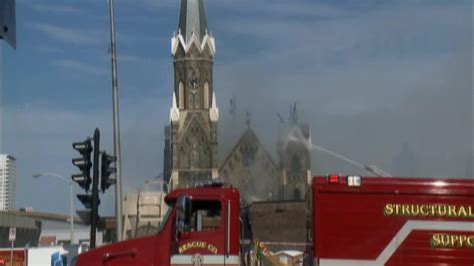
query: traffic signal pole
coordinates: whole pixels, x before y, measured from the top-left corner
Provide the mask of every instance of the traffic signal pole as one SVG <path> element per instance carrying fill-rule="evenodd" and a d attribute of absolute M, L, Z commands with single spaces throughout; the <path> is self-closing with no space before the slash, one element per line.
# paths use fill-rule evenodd
<path fill-rule="evenodd" d="M 100 131 L 96 128 L 94 132 L 93 165 L 92 191 L 91 221 L 90 242 L 90 248 L 95 248 L 96 244 L 96 235 L 98 219 L 98 212 L 99 198 L 98 189 L 99 171 L 100 137 Z"/>
<path fill-rule="evenodd" d="M 116 169 L 110 165 L 117 161 L 115 156 L 108 155 L 106 151 L 100 152 L 100 132 L 98 128 L 95 128 L 93 139 L 89 138 L 82 142 L 73 142 L 73 148 L 81 154 L 81 158 L 73 158 L 72 161 L 74 165 L 78 167 L 82 174 L 75 174 L 71 175 L 72 181 L 76 182 L 85 190 L 86 194 L 78 194 L 77 197 L 86 209 L 76 211 L 83 221 L 91 226 L 90 230 L 90 248 L 96 248 L 96 235 L 99 219 L 98 208 L 100 204 L 99 191 L 100 188 L 104 193 L 111 185 L 115 184 L 115 179 L 110 178 L 110 175 L 115 173 Z M 92 189 L 91 193 L 87 193 L 89 189 L 92 182 Z M 92 178 L 90 177 L 91 171 L 90 171 L 92 167 Z"/>

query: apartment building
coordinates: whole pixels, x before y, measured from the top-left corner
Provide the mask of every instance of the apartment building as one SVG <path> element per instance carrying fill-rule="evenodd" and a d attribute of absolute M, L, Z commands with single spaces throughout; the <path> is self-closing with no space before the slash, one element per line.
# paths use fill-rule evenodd
<path fill-rule="evenodd" d="M 15 210 L 16 183 L 16 162 L 15 158 L 7 154 L 0 154 L 0 211 Z"/>

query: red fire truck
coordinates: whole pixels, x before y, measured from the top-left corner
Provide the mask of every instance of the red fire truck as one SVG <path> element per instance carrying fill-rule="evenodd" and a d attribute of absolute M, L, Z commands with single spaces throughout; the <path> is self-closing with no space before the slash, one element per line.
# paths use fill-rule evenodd
<path fill-rule="evenodd" d="M 448 179 L 347 177 L 332 175 L 328 177 L 314 177 L 312 187 L 312 202 L 310 222 L 312 229 L 312 247 L 308 250 L 307 263 L 320 266 L 331 265 L 474 265 L 474 180 Z M 240 244 L 245 242 L 242 233 L 250 228 L 250 222 L 242 218 L 239 192 L 235 188 L 222 186 L 209 186 L 200 188 L 178 189 L 170 193 L 165 200 L 170 207 L 157 235 L 120 242 L 98 248 L 79 255 L 75 265 L 79 266 L 102 265 L 112 266 L 119 265 L 237 265 L 244 264 L 243 256 L 249 249 Z"/>
<path fill-rule="evenodd" d="M 312 226 L 313 247 L 311 249 L 314 265 L 324 266 L 329 265 L 439 265 L 474 265 L 474 180 L 455 179 L 403 178 L 368 177 L 330 175 L 329 177 L 314 177 L 312 187 Z"/>
<path fill-rule="evenodd" d="M 240 195 L 237 189 L 217 185 L 186 189 L 177 189 L 167 195 L 165 201 L 170 206 L 157 235 L 119 242 L 91 250 L 78 256 L 76 263 L 77 266 L 105 265 L 109 266 L 138 265 L 142 266 L 151 265 L 172 265 L 176 266 L 193 265 L 240 265 L 240 220 Z"/>

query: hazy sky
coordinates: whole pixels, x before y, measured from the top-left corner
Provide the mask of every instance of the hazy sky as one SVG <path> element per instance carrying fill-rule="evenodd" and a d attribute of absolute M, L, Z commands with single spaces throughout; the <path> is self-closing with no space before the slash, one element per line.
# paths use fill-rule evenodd
<path fill-rule="evenodd" d="M 473 138 L 472 93 L 472 24 L 473 2 L 469 0 L 402 0 L 398 1 L 356 0 L 207 0 L 206 5 L 209 28 L 216 40 L 217 52 L 214 65 L 214 87 L 221 116 L 219 131 L 222 148 L 231 147 L 233 138 L 245 129 L 242 117 L 247 112 L 251 113 L 253 127 L 268 150 L 274 154 L 278 121 L 277 112 L 286 118 L 291 104 L 296 101 L 301 115 L 311 126 L 313 143 L 340 153 L 359 162 L 373 164 L 395 175 L 410 174 L 422 176 L 467 176 L 472 165 Z M 68 208 L 68 191 L 65 185 L 50 178 L 35 180 L 30 176 L 36 172 L 54 172 L 68 177 L 76 171 L 70 160 L 76 155 L 71 146 L 71 142 L 85 139 L 98 126 L 102 131 L 102 147 L 112 153 L 112 120 L 110 58 L 107 52 L 109 41 L 108 5 L 106 0 L 17 0 L 17 51 L 2 44 L 3 151 L 17 157 L 17 207 L 30 206 L 37 210 L 66 212 Z M 163 126 L 168 123 L 173 81 L 170 39 L 177 26 L 179 0 L 115 0 L 124 185 L 126 191 L 132 191 L 162 171 Z M 324 174 L 331 172 L 367 174 L 345 162 L 318 151 L 312 151 L 313 174 Z M 101 211 L 104 215 L 113 213 L 112 188 L 102 200 Z M 232 96 L 237 103 L 237 119 L 229 115 L 229 100 Z M 76 200 L 76 209 L 82 207 Z"/>

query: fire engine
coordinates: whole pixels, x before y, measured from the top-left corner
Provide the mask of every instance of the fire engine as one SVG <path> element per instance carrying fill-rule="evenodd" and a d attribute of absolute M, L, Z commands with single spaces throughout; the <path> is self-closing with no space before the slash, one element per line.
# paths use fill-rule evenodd
<path fill-rule="evenodd" d="M 240 218 L 240 195 L 237 189 L 230 187 L 224 187 L 220 185 L 211 185 L 196 188 L 182 189 L 177 189 L 168 194 L 164 201 L 170 206 L 156 235 L 119 242 L 91 250 L 78 256 L 76 265 L 109 265 L 138 265 L 142 266 L 155 265 L 240 265 L 241 246 L 239 233 L 243 224 Z"/>
<path fill-rule="evenodd" d="M 474 180 L 462 179 L 402 178 L 345 176 L 331 175 L 327 177 L 314 177 L 312 184 L 312 246 L 309 252 L 313 258 L 313 264 L 321 266 L 336 265 L 474 265 Z"/>
<path fill-rule="evenodd" d="M 308 248 L 306 263 L 319 266 L 336 265 L 474 265 L 474 180 L 451 179 L 366 177 L 330 175 L 325 177 L 313 177 L 309 221 L 313 244 Z M 242 234 L 250 228 L 250 224 L 241 211 L 239 190 L 231 187 L 218 185 L 200 187 L 174 190 L 164 198 L 169 207 L 156 235 L 119 242 L 97 248 L 79 255 L 75 265 L 105 265 L 109 266 L 122 265 L 250 265 L 248 242 L 252 241 Z M 269 262 L 279 263 L 270 258 Z"/>

